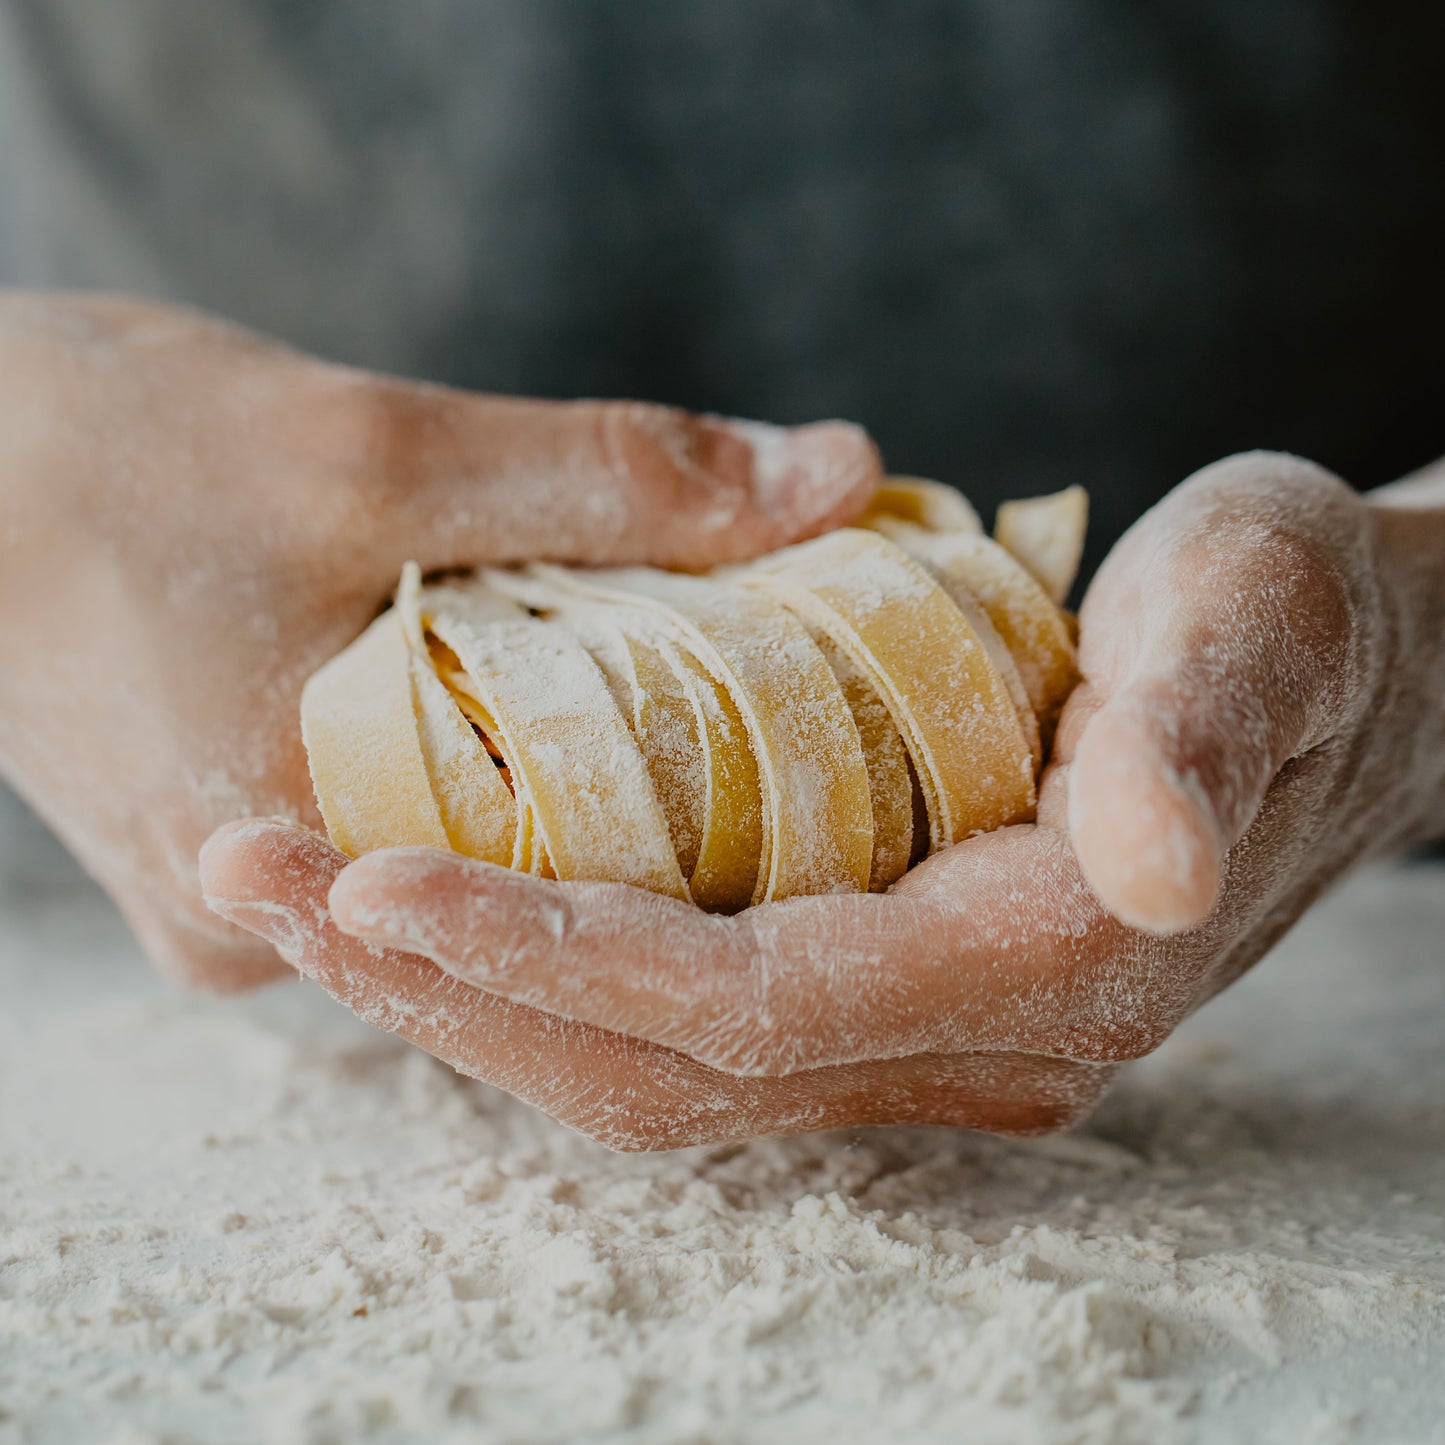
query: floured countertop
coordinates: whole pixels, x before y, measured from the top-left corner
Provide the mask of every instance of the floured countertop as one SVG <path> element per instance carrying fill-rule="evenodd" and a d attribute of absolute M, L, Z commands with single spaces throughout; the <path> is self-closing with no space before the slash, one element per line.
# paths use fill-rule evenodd
<path fill-rule="evenodd" d="M 612 1155 L 357 1022 L 308 984 L 237 1002 L 182 997 L 151 978 L 109 908 L 37 829 L 21 821 L 0 830 L 0 1441 L 175 1445 L 185 1442 L 850 1442 L 1281 1442 L 1445 1442 L 1445 868 L 1425 862 L 1363 873 L 1318 909 L 1262 967 L 1131 1072 L 1091 1122 L 1070 1136 L 1022 1143 L 936 1130 L 869 1131 L 641 1158 Z"/>

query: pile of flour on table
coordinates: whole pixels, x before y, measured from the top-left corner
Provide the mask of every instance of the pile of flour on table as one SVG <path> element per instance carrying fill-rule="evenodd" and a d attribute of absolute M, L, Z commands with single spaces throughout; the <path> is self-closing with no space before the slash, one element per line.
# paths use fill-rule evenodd
<path fill-rule="evenodd" d="M 843 1442 L 885 1439 L 1031 1445 L 1190 1441 L 1440 1441 L 1445 1405 L 1445 1068 L 1445 977 L 1438 946 L 1445 875 L 1425 864 L 1365 874 L 1320 908 L 1257 974 L 1210 1008 L 1156 1058 L 1133 1070 L 1085 1129 L 1050 1141 L 1009 1141 L 938 1130 L 866 1131 L 649 1157 L 614 1156 L 353 1020 L 308 984 L 241 1001 L 186 1000 L 150 980 L 106 906 L 43 853 L 11 863 L 0 911 L 0 1444 L 178 1445 L 182 1442 Z"/>

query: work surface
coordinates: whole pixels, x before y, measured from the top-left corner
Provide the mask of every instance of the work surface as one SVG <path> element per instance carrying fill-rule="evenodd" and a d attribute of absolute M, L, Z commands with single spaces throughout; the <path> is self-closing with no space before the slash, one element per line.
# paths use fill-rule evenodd
<path fill-rule="evenodd" d="M 151 980 L 110 909 L 32 825 L 0 834 L 0 1441 L 175 1445 L 181 1442 L 868 1441 L 1068 1442 L 1275 1441 L 1291 1445 L 1445 1441 L 1445 871 L 1424 863 L 1363 873 L 1312 914 L 1269 961 L 1124 1079 L 1094 1119 L 1072 1135 L 1030 1142 L 926 1130 L 870 1131 L 641 1158 L 611 1155 L 352 1019 L 308 984 L 237 1002 L 186 998 Z"/>

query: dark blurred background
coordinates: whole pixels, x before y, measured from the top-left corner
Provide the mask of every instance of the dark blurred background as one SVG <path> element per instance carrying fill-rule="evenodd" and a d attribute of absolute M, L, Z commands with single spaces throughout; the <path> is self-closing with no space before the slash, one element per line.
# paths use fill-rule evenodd
<path fill-rule="evenodd" d="M 948 3 L 618 0 L 7 0 L 0 13 L 6 211 L 0 275 L 26 285 L 124 288 L 196 302 L 339 359 L 484 389 L 547 395 L 628 395 L 789 422 L 840 414 L 868 425 L 893 469 L 945 478 L 989 508 L 999 497 L 1085 483 L 1096 499 L 1091 563 L 1140 510 L 1199 464 L 1244 446 L 1292 448 L 1370 486 L 1445 453 L 1445 4 L 1302 0 L 952 0 Z"/>

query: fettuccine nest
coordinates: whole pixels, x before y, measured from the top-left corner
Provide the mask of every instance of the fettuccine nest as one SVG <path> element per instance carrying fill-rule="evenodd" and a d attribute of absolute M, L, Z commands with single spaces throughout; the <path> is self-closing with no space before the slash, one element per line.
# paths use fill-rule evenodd
<path fill-rule="evenodd" d="M 425 586 L 415 565 L 405 568 L 394 607 L 309 680 L 302 699 L 302 726 L 318 801 L 333 842 L 352 857 L 382 847 L 426 844 L 546 877 L 626 882 L 722 912 L 805 894 L 887 889 L 914 861 L 971 835 L 1033 818 L 1041 759 L 1077 673 L 1073 620 L 1060 606 L 1078 566 L 1087 505 L 1081 489 L 1003 506 L 993 541 L 959 494 L 935 483 L 891 479 L 859 524 L 702 577 L 643 568 L 579 570 L 536 564 L 519 571 L 487 569 L 464 581 Z"/>

